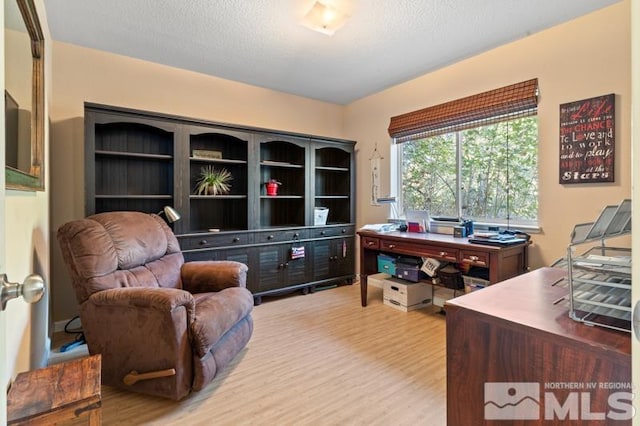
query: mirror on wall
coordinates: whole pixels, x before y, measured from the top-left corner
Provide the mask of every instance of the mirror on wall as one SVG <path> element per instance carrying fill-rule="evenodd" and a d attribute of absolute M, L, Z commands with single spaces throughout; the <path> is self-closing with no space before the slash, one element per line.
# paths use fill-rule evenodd
<path fill-rule="evenodd" d="M 5 93 L 6 185 L 7 189 L 30 190 L 44 190 L 43 154 L 44 141 L 44 36 L 33 0 L 4 0 L 5 26 L 4 30 L 5 52 Z"/>

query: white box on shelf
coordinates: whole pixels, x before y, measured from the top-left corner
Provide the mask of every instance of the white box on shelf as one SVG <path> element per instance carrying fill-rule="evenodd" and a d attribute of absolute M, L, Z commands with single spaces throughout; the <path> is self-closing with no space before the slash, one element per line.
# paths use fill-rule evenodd
<path fill-rule="evenodd" d="M 384 287 L 383 294 L 384 304 L 405 312 L 430 306 L 433 299 L 433 289 L 431 284 L 422 282 L 414 283 L 394 278 L 389 278 L 384 281 Z"/>
<path fill-rule="evenodd" d="M 385 280 L 386 280 L 393 277 L 389 274 L 385 273 L 375 273 L 377 274 L 368 275 L 367 278 L 367 285 L 370 286 L 379 288 L 384 289 Z"/>
<path fill-rule="evenodd" d="M 315 226 L 322 225 L 326 225 L 329 209 L 325 207 L 315 207 L 314 210 L 314 224 Z"/>
<path fill-rule="evenodd" d="M 444 287 L 435 287 L 433 294 L 433 304 L 440 307 L 443 307 L 446 301 L 455 297 L 455 290 Z"/>

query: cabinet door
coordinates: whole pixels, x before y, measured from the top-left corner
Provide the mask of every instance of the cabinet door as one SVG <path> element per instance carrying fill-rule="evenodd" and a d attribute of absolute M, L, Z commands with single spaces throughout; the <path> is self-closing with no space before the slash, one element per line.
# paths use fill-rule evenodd
<path fill-rule="evenodd" d="M 259 292 L 278 289 L 285 287 L 285 279 L 283 253 L 282 252 L 283 248 L 282 245 L 273 245 L 269 246 L 262 246 L 257 249 L 258 255 L 258 281 L 256 289 Z"/>
<path fill-rule="evenodd" d="M 276 245 L 257 247 L 258 256 L 257 269 L 257 291 L 261 292 L 280 289 L 304 283 L 309 281 L 309 265 L 308 256 L 298 259 L 290 260 L 290 244 L 276 244 Z"/>
<path fill-rule="evenodd" d="M 260 290 L 257 288 L 258 276 L 258 271 L 255 265 L 255 250 L 252 248 L 243 248 L 220 249 L 204 250 L 188 250 L 183 252 L 184 257 L 186 262 L 195 261 L 205 261 L 228 260 L 240 262 L 248 266 L 248 271 L 246 285 L 249 290 L 254 293 Z"/>
<path fill-rule="evenodd" d="M 347 237 L 334 239 L 318 240 L 313 243 L 313 260 L 314 280 L 322 280 L 342 276 L 354 274 L 354 237 Z"/>
<path fill-rule="evenodd" d="M 335 258 L 333 267 L 335 276 L 355 275 L 355 236 L 350 237 L 341 239 L 335 246 Z"/>

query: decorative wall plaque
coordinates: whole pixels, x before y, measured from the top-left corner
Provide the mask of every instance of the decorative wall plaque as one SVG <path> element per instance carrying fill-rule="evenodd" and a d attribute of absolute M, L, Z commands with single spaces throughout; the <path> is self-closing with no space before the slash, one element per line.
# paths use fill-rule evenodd
<path fill-rule="evenodd" d="M 560 105 L 560 145 L 559 184 L 579 183 L 614 182 L 615 148 L 615 116 L 614 112 L 615 100 L 615 94 L 606 95 Z"/>

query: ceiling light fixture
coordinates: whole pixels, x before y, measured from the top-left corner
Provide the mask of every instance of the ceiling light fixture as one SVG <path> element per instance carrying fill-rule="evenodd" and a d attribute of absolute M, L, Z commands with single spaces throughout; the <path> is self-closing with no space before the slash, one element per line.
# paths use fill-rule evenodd
<path fill-rule="evenodd" d="M 316 1 L 313 6 L 305 16 L 302 21 L 303 25 L 313 30 L 330 36 L 334 34 L 336 30 L 343 26 L 346 21 L 348 16 L 331 6 L 318 1 Z"/>

